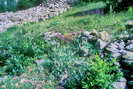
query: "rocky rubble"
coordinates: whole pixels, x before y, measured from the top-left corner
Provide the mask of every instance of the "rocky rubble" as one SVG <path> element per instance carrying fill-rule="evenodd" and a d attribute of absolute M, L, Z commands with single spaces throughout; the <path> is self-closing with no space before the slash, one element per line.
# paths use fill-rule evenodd
<path fill-rule="evenodd" d="M 6 29 L 15 25 L 24 23 L 29 22 L 37 22 L 41 20 L 45 20 L 46 19 L 57 15 L 64 12 L 65 11 L 66 11 L 70 8 L 68 4 L 62 1 L 61 3 L 59 0 L 56 0 L 60 2 L 52 3 L 54 2 L 48 3 L 46 4 L 48 5 L 42 4 L 39 6 L 34 7 L 32 8 L 28 8 L 30 9 L 14 12 L 12 12 L 0 13 L 0 32 L 2 32 L 6 30 Z"/>

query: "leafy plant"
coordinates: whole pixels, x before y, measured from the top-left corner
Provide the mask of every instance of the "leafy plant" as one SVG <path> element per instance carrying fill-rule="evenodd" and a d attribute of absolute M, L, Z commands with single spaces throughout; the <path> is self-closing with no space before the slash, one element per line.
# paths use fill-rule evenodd
<path fill-rule="evenodd" d="M 86 72 L 86 76 L 82 81 L 82 88 L 87 89 L 114 89 L 111 85 L 112 83 L 116 81 L 120 78 L 122 77 L 122 73 L 117 71 L 119 71 L 119 70 L 118 66 L 114 65 L 115 61 L 116 62 L 114 58 L 112 61 L 108 61 L 107 63 L 107 61 L 102 59 L 98 56 L 96 56 L 95 59 L 91 59 L 91 61 L 89 67 L 88 72 Z"/>
<path fill-rule="evenodd" d="M 6 61 L 6 66 L 4 68 L 7 73 L 13 75 L 19 75 L 25 71 L 26 67 L 32 64 L 33 64 L 33 58 L 28 58 L 21 55 L 16 55 L 12 56 L 9 60 Z"/>

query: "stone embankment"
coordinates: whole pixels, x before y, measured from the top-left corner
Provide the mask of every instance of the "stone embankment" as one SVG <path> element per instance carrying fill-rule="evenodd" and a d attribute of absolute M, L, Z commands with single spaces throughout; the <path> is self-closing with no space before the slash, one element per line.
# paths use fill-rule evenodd
<path fill-rule="evenodd" d="M 36 22 L 47 19 L 48 18 L 58 15 L 61 13 L 62 13 L 68 10 L 71 7 L 64 1 L 60 1 L 56 0 L 59 2 L 54 3 L 56 2 L 51 2 L 46 4 L 42 4 L 39 6 L 34 7 L 32 8 L 28 8 L 30 9 L 14 12 L 10 12 L 0 13 L 0 32 L 2 32 L 6 30 L 6 29 L 15 25 L 16 25 L 28 22 Z"/>

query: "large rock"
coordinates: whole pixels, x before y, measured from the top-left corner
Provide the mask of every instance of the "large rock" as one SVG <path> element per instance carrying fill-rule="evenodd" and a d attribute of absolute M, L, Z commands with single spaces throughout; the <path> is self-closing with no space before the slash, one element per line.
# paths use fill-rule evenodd
<path fill-rule="evenodd" d="M 109 42 L 111 39 L 111 37 L 108 32 L 104 31 L 100 32 L 99 35 L 101 40 Z"/>

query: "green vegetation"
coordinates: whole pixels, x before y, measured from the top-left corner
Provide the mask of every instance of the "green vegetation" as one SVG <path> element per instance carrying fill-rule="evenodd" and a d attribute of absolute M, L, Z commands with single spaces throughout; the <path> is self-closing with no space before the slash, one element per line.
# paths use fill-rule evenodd
<path fill-rule="evenodd" d="M 20 0 L 17 6 L 18 9 L 23 9 L 27 8 L 32 7 L 39 4 L 43 2 L 45 0 Z"/>
<path fill-rule="evenodd" d="M 91 10 L 97 8 L 101 8 L 105 6 L 105 4 L 101 2 L 96 3 L 82 3 L 75 6 L 68 11 L 60 15 L 41 22 L 23 24 L 22 26 L 15 26 L 9 29 L 5 32 L 0 34 L 0 76 L 11 75 L 20 75 L 18 79 L 13 79 L 12 76 L 8 76 L 7 80 L 0 82 L 0 88 L 13 89 L 19 88 L 20 89 L 33 89 L 39 87 L 49 89 L 55 89 L 55 86 L 57 86 L 62 76 L 66 75 L 70 76 L 66 80 L 64 84 L 63 84 L 66 89 L 82 89 L 80 88 L 87 89 L 112 89 L 111 84 L 116 81 L 122 76 L 121 72 L 116 72 L 119 71 L 119 67 L 114 64 L 115 60 L 109 61 L 105 60 L 109 58 L 101 58 L 98 56 L 99 54 L 96 48 L 93 44 L 87 43 L 81 44 L 78 39 L 78 37 L 72 42 L 65 44 L 63 42 L 59 42 L 59 44 L 53 45 L 45 41 L 43 36 L 44 32 L 51 31 L 49 30 L 57 31 L 62 33 L 75 32 L 79 31 L 83 29 L 88 30 L 96 29 L 97 30 L 105 30 L 115 35 L 124 30 L 125 30 L 125 21 L 133 19 L 133 11 L 132 7 L 127 11 L 123 11 L 119 13 L 110 13 L 102 15 L 103 14 L 95 14 L 91 15 L 89 14 L 82 16 L 75 16 L 76 13 L 82 12 L 87 10 Z M 79 52 L 80 48 L 79 45 L 83 46 L 90 51 L 91 57 L 81 57 Z M 48 62 L 41 65 L 36 65 L 35 61 L 39 59 L 43 59 Z M 22 82 L 24 77 L 21 75 L 26 75 L 26 79 L 30 82 Z M 33 81 L 37 81 L 34 85 Z M 40 86 L 35 85 L 40 83 Z M 42 66 L 43 70 L 40 70 Z"/>
<path fill-rule="evenodd" d="M 96 58 L 90 61 L 93 61 L 91 62 L 90 63 L 89 71 L 86 75 L 86 77 L 83 81 L 83 88 L 86 89 L 115 89 L 111 86 L 112 82 L 117 81 L 120 77 L 121 75 L 122 77 L 122 73 L 119 73 L 118 70 L 118 66 L 115 66 L 114 63 L 115 61 L 114 60 L 109 62 L 107 62 L 103 60 L 98 56 L 96 56 Z M 113 71 L 114 73 L 111 72 Z"/>
<path fill-rule="evenodd" d="M 106 4 L 106 10 L 110 10 L 111 13 L 112 11 L 119 11 L 122 10 L 128 7 L 128 5 L 130 6 L 130 5 L 132 5 L 132 4 L 130 4 L 131 2 L 126 0 L 79 0 L 83 2 L 98 2 L 101 1 L 104 2 Z M 123 3 L 126 3 L 125 5 Z M 126 5 L 127 4 L 127 5 Z"/>
<path fill-rule="evenodd" d="M 32 7 L 38 5 L 44 1 L 46 0 L 1 0 L 0 3 L 0 12 L 11 11 L 15 11 L 24 9 Z"/>

